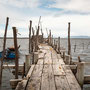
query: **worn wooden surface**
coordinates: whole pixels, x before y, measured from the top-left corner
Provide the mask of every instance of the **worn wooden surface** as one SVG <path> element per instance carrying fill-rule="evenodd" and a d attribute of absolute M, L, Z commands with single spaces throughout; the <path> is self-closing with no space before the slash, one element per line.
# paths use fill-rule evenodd
<path fill-rule="evenodd" d="M 34 68 L 32 73 L 28 81 L 28 83 L 26 89 L 27 90 L 81 90 L 81 89 L 78 83 L 71 70 L 69 66 L 65 65 L 65 64 L 59 54 L 56 53 L 55 50 L 53 50 L 51 46 L 46 45 L 42 44 L 44 45 L 40 45 L 39 48 L 40 48 L 39 52 L 39 56 L 38 56 L 39 58 L 37 63 Z"/>

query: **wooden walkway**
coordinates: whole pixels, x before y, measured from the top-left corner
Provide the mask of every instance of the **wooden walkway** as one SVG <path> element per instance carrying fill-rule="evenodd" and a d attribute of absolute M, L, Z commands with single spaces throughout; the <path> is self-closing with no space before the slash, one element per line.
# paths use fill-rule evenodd
<path fill-rule="evenodd" d="M 81 90 L 81 89 L 76 79 L 71 70 L 69 66 L 65 65 L 65 62 L 64 64 L 62 57 L 61 59 L 60 54 L 57 54 L 55 50 L 50 46 L 42 44 L 42 45 L 39 46 L 40 50 L 39 51 L 39 58 L 37 64 L 35 65 L 31 75 L 28 81 L 27 85 L 26 90 Z"/>

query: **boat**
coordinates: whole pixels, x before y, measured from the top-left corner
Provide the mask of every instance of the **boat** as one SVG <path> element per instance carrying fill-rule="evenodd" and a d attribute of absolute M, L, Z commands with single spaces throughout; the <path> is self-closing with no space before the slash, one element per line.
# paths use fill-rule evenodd
<path fill-rule="evenodd" d="M 14 47 L 10 47 L 6 49 L 5 52 L 4 59 L 15 59 L 15 48 Z M 2 58 L 3 51 L 1 51 L 0 54 L 0 58 Z M 18 48 L 19 50 L 20 45 Z"/>

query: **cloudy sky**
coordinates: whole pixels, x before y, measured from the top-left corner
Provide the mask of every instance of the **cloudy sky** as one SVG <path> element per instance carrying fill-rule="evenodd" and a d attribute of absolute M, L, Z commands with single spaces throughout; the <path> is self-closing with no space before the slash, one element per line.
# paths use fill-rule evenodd
<path fill-rule="evenodd" d="M 90 36 L 90 0 L 0 0 L 0 36 L 3 36 L 4 32 L 6 17 L 8 17 L 10 18 L 9 23 L 8 32 L 8 36 L 12 36 L 12 28 L 13 26 L 17 27 L 19 33 L 21 33 L 21 36 L 28 36 L 28 33 L 29 21 L 32 20 L 34 29 L 37 29 L 35 28 L 38 24 L 39 18 L 41 15 L 41 21 L 44 34 L 45 32 L 45 36 L 47 35 L 46 32 L 46 27 L 48 31 L 49 30 L 52 29 L 52 34 L 55 36 L 67 37 L 68 22 L 71 22 L 71 36 L 76 36 L 80 35 L 86 36 Z M 18 36 L 20 36 L 19 34 Z"/>

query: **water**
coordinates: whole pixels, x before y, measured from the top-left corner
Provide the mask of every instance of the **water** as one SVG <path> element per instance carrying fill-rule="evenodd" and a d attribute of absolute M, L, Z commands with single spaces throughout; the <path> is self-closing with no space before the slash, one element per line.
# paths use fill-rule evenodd
<path fill-rule="evenodd" d="M 71 39 L 71 49 L 72 53 L 71 51 L 72 55 L 72 59 L 75 61 L 79 60 L 78 59 L 77 57 L 80 56 L 81 60 L 86 62 L 90 62 L 90 39 Z M 11 72 L 13 71 L 10 69 L 4 69 L 3 72 L 3 77 L 2 88 L 0 88 L 0 90 L 12 90 L 10 86 L 10 84 L 9 80 L 13 78 L 15 78 L 15 77 Z M 25 60 L 25 54 L 29 53 L 28 52 L 28 46 L 29 48 L 28 42 L 29 44 L 28 39 L 18 39 L 18 45 L 22 46 L 20 48 L 20 53 L 19 64 L 23 64 Z M 67 39 L 63 38 L 61 40 L 61 46 L 65 48 L 66 50 L 67 53 L 67 48 L 68 44 L 67 43 Z M 7 39 L 7 44 L 6 42 L 7 46 L 5 47 L 9 47 L 13 46 L 13 39 Z M 85 66 L 85 73 L 86 75 L 90 75 L 90 66 Z M 4 61 L 4 64 L 7 64 L 5 63 L 10 64 L 15 64 L 14 60 L 10 60 L 8 61 Z M 3 40 L 1 38 L 0 41 L 0 51 L 2 51 Z M 84 85 L 84 90 L 90 90 L 90 85 Z M 74 50 L 76 44 L 76 49 L 74 53 Z"/>

